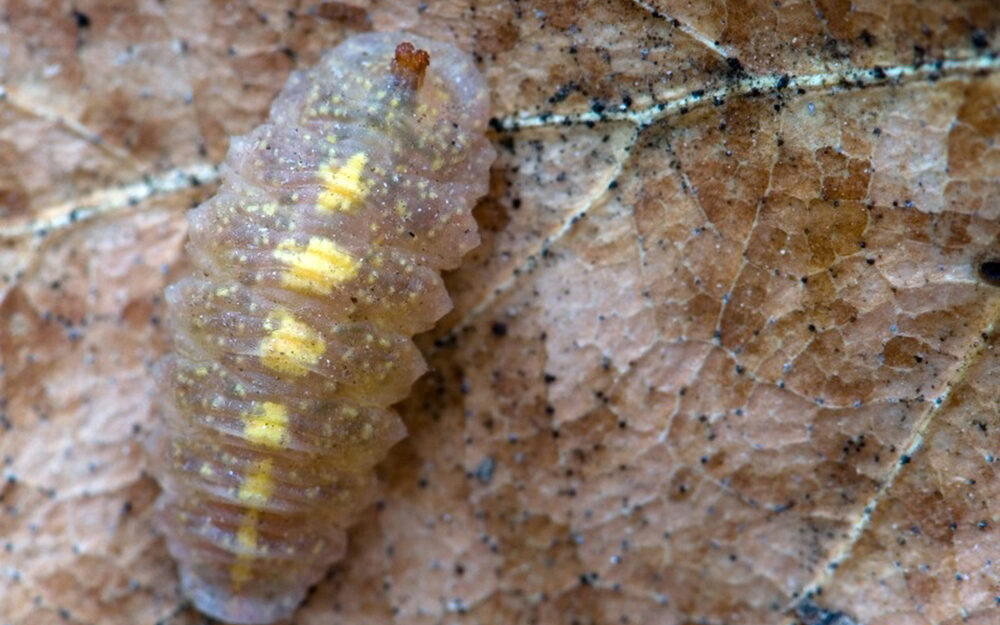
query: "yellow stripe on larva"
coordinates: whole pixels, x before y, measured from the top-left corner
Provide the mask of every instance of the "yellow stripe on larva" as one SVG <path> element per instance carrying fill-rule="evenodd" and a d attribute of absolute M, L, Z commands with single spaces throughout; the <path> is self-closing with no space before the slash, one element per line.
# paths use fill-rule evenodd
<path fill-rule="evenodd" d="M 238 493 L 238 497 L 249 509 L 244 515 L 236 534 L 237 558 L 230 569 L 230 578 L 235 590 L 238 590 L 252 578 L 253 572 L 252 560 L 259 554 L 258 537 L 259 514 L 258 510 L 266 504 L 274 490 L 273 471 L 273 463 L 271 459 L 265 459 L 246 477 Z"/>
<path fill-rule="evenodd" d="M 250 510 L 245 514 L 237 531 L 236 538 L 236 544 L 240 551 L 235 562 L 230 569 L 230 578 L 235 591 L 239 591 L 253 576 L 253 568 L 251 563 L 257 553 L 258 543 L 258 523 L 259 519 L 257 510 Z"/>
<path fill-rule="evenodd" d="M 284 447 L 287 443 L 288 416 L 286 407 L 281 404 L 270 402 L 264 402 L 260 404 L 255 404 L 252 412 L 244 413 L 242 417 L 244 424 L 244 435 L 247 440 L 253 443 L 274 448 Z"/>
<path fill-rule="evenodd" d="M 273 491 L 274 483 L 272 475 L 273 465 L 271 459 L 265 459 L 258 464 L 254 471 L 246 477 L 238 492 L 238 498 L 247 506 L 253 508 L 261 508 L 267 503 Z"/>
<path fill-rule="evenodd" d="M 249 510 L 243 518 L 240 526 L 237 531 L 236 540 L 237 546 L 241 553 L 248 555 L 256 552 L 258 540 L 258 512 L 255 510 Z"/>
<path fill-rule="evenodd" d="M 358 259 L 346 252 L 330 239 L 319 237 L 312 237 L 307 246 L 299 246 L 294 239 L 286 239 L 279 244 L 273 253 L 274 257 L 290 266 L 282 274 L 282 284 L 292 290 L 322 295 L 330 295 L 334 285 L 348 281 L 356 276 L 360 265 Z"/>
<path fill-rule="evenodd" d="M 351 211 L 358 200 L 364 197 L 366 190 L 362 181 L 363 170 L 367 161 L 366 153 L 360 152 L 350 157 L 347 163 L 334 170 L 332 162 L 321 165 L 319 172 L 319 178 L 324 187 L 317 199 L 317 209 L 324 211 Z"/>
<path fill-rule="evenodd" d="M 300 377 L 309 373 L 309 367 L 316 364 L 325 351 L 325 343 L 319 333 L 307 324 L 298 320 L 284 309 L 278 309 L 268 317 L 263 327 L 269 333 L 261 342 L 259 348 L 259 356 L 263 365 L 277 372 L 291 376 Z"/>
<path fill-rule="evenodd" d="M 253 568 L 251 564 L 252 558 L 241 554 L 231 568 L 230 575 L 234 590 L 238 591 L 252 578 Z"/>

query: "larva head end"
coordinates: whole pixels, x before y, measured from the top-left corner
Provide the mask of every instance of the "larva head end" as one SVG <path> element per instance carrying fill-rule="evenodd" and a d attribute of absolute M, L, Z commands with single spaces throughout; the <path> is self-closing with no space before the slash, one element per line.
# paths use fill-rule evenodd
<path fill-rule="evenodd" d="M 430 56 L 427 51 L 418 49 L 410 42 L 402 42 L 395 48 L 395 55 L 390 68 L 391 72 L 401 83 L 415 90 L 421 86 L 427 68 L 430 62 Z"/>

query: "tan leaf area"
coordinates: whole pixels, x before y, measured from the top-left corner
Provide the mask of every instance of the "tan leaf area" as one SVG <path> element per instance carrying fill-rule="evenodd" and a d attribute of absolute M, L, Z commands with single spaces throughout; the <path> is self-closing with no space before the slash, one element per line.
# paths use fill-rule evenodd
<path fill-rule="evenodd" d="M 448 280 L 457 308 L 420 344 L 432 367 L 400 409 L 411 433 L 380 466 L 381 497 L 352 534 L 349 555 L 313 590 L 295 623 L 406 623 L 933 625 L 1000 622 L 1000 509 L 995 505 L 1000 438 L 1000 9 L 994 1 L 786 0 L 472 2 L 445 0 L 338 3 L 6 0 L 0 6 L 0 625 L 205 623 L 180 597 L 176 572 L 150 520 L 158 487 L 144 472 L 143 443 L 155 421 L 156 395 L 149 369 L 166 348 L 160 292 L 184 266 L 185 210 L 211 195 L 229 139 L 259 124 L 290 70 L 314 64 L 322 50 L 363 29 L 402 29 L 455 42 L 475 55 L 492 88 L 498 158 L 488 195 L 475 210 L 485 241 Z"/>

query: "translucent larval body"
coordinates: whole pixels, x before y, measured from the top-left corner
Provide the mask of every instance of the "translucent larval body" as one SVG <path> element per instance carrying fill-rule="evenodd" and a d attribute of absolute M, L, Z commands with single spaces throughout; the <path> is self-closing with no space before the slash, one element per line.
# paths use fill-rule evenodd
<path fill-rule="evenodd" d="M 345 528 L 371 499 L 373 467 L 406 430 L 390 406 L 404 397 L 426 366 L 410 337 L 431 327 L 451 306 L 439 272 L 459 265 L 462 255 L 479 242 L 471 208 L 487 190 L 488 170 L 495 154 L 485 136 L 489 108 L 485 83 L 467 55 L 452 46 L 410 35 L 384 33 L 355 36 L 326 55 L 318 66 L 292 75 L 271 109 L 267 123 L 231 142 L 218 194 L 191 212 L 188 251 L 195 271 L 166 290 L 173 349 L 158 366 L 164 422 L 151 443 L 153 469 L 164 490 L 157 504 L 159 525 L 179 566 L 183 590 L 202 612 L 232 623 L 268 623 L 289 615 L 345 548 Z"/>

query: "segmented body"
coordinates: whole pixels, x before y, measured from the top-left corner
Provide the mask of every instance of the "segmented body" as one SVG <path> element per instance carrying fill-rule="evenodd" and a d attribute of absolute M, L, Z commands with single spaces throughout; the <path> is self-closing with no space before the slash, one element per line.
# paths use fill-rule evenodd
<path fill-rule="evenodd" d="M 452 46 L 403 34 L 370 34 L 351 38 L 327 55 L 317 67 L 293 75 L 273 105 L 268 122 L 231 143 L 218 194 L 191 212 L 188 251 L 196 270 L 167 289 L 166 298 L 175 347 L 159 366 L 165 424 L 153 442 L 154 470 L 164 490 L 158 502 L 159 523 L 180 569 L 183 590 L 203 612 L 233 623 L 268 623 L 292 613 L 308 589 L 345 550 L 345 530 L 356 513 L 370 502 L 372 468 L 406 432 L 390 405 L 403 398 L 426 367 L 411 335 L 429 328 L 451 307 L 439 271 L 457 266 L 463 254 L 479 242 L 471 207 L 486 191 L 493 151 L 484 135 L 489 110 L 485 85 L 467 56 Z"/>

